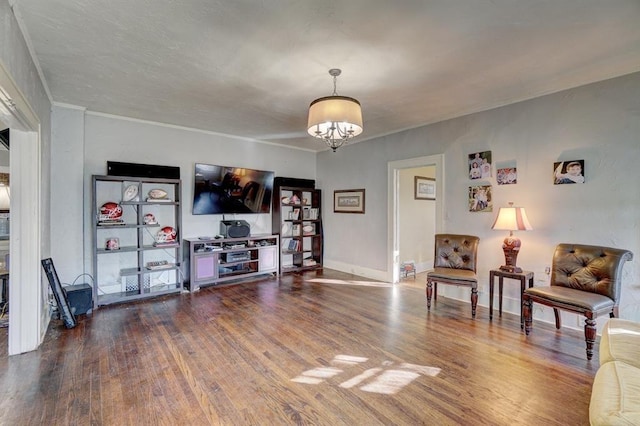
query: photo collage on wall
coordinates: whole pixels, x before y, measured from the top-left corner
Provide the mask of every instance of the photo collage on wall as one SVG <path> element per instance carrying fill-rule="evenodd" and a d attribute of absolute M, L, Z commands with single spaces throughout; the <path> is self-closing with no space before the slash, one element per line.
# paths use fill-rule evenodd
<path fill-rule="evenodd" d="M 492 151 L 480 151 L 468 154 L 468 176 L 470 180 L 477 181 L 475 185 L 468 188 L 468 206 L 469 212 L 493 212 L 492 187 L 490 183 L 483 180 L 489 180 L 492 176 Z M 585 182 L 585 160 L 571 160 L 569 161 L 554 162 L 553 169 L 553 185 L 572 184 L 581 184 Z M 496 181 L 499 186 L 518 184 L 518 174 L 515 160 L 496 163 Z"/>

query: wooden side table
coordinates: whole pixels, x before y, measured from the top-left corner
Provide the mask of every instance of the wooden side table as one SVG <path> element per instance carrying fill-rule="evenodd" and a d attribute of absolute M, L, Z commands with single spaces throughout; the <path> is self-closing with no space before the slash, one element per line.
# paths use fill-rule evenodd
<path fill-rule="evenodd" d="M 503 286 L 504 278 L 508 278 L 520 281 L 521 287 L 521 294 L 520 305 L 521 315 L 520 313 L 521 321 L 521 328 L 524 329 L 524 322 L 522 304 L 522 295 L 525 290 L 525 286 L 528 280 L 528 286 L 529 288 L 533 287 L 534 281 L 534 273 L 530 271 L 512 272 L 504 271 L 499 269 L 490 270 L 490 284 L 489 288 L 490 294 L 490 319 L 492 319 L 493 309 L 494 285 L 495 277 L 497 276 L 499 280 L 499 315 L 502 316 L 502 304 Z"/>

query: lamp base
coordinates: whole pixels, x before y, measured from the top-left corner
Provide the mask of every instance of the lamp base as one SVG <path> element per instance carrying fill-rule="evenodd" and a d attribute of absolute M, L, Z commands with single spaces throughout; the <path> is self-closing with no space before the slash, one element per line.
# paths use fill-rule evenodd
<path fill-rule="evenodd" d="M 522 268 L 512 265 L 502 265 L 504 266 L 500 266 L 499 269 L 506 272 L 515 273 L 521 273 L 523 272 Z"/>
<path fill-rule="evenodd" d="M 505 265 L 501 266 L 500 269 L 501 270 L 514 273 L 518 273 L 522 272 L 522 269 L 516 266 L 516 262 L 517 258 L 521 245 L 521 241 L 510 233 L 510 235 L 505 238 L 502 246 L 505 258 Z"/>

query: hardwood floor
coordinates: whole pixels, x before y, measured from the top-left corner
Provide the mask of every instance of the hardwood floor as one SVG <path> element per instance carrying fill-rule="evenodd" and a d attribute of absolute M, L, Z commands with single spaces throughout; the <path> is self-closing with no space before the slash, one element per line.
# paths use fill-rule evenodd
<path fill-rule="evenodd" d="M 395 286 L 369 282 L 350 275 L 328 270 L 318 274 L 292 275 L 220 287 L 206 287 L 197 292 L 101 308 L 89 316 L 80 316 L 77 328 L 66 331 L 60 321 L 53 321 L 40 350 L 12 357 L 0 356 L 0 425 L 122 425 L 126 424 L 183 425 L 422 425 L 587 425 L 590 391 L 598 360 L 586 361 L 583 334 L 565 329 L 558 333 L 552 326 L 536 323 L 528 339 L 520 329 L 519 317 L 508 314 L 489 322 L 487 308 L 479 306 L 476 319 L 472 321 L 468 304 L 440 297 L 427 314 L 423 279 L 407 280 Z M 1 330 L 2 343 L 6 347 L 6 329 Z"/>

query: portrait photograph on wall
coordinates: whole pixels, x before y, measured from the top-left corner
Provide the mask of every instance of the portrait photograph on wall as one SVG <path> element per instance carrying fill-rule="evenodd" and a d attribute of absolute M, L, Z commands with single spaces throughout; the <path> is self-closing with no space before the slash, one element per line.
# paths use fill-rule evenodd
<path fill-rule="evenodd" d="M 556 162 L 554 164 L 554 170 L 553 177 L 555 185 L 564 184 L 573 184 L 577 183 L 581 184 L 585 182 L 585 177 L 584 160 L 570 160 L 572 161 Z"/>
<path fill-rule="evenodd" d="M 517 184 L 517 167 L 510 167 L 508 168 L 501 168 L 497 169 L 496 177 L 498 185 L 502 185 Z"/>
<path fill-rule="evenodd" d="M 491 185 L 481 185 L 477 186 L 470 186 L 468 196 L 469 212 L 492 212 L 492 190 Z"/>
<path fill-rule="evenodd" d="M 478 152 L 474 153 L 468 155 L 469 167 L 469 178 L 473 180 L 477 179 L 481 179 L 488 178 L 492 176 L 491 170 L 492 156 L 491 151 L 486 151 L 482 152 Z"/>

